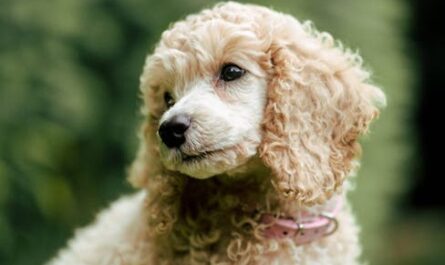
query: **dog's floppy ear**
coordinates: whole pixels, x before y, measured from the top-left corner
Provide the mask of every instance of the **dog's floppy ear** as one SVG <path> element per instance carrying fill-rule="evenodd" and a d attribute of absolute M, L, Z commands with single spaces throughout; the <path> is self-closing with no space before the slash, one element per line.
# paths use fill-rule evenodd
<path fill-rule="evenodd" d="M 147 221 L 152 227 L 151 233 L 160 234 L 167 233 L 172 227 L 177 218 L 179 203 L 179 199 L 184 182 L 184 178 L 179 178 L 166 170 L 160 160 L 159 149 L 159 145 L 156 138 L 156 133 L 159 126 L 159 119 L 165 104 L 157 99 L 161 98 L 162 90 L 158 89 L 156 84 L 152 82 L 153 78 L 150 78 L 157 66 L 148 56 L 141 78 L 141 90 L 144 101 L 142 112 L 144 116 L 144 120 L 139 134 L 140 140 L 140 144 L 138 153 L 130 168 L 128 180 L 134 187 L 146 189 L 149 196 L 148 195 L 144 205 L 149 209 L 147 216 Z"/>
<path fill-rule="evenodd" d="M 302 204 L 321 203 L 332 195 L 341 185 L 346 176 L 355 168 L 355 159 L 360 153 L 360 146 L 357 141 L 359 136 L 367 131 L 369 122 L 378 115 L 378 106 L 385 104 L 385 98 L 380 89 L 368 83 L 368 72 L 361 68 L 361 57 L 339 47 L 328 34 L 308 30 L 306 35 L 290 36 L 288 40 L 282 42 L 276 41 L 271 45 L 270 51 L 273 70 L 268 89 L 268 97 L 263 124 L 263 139 L 260 148 L 260 156 L 265 164 L 271 168 L 273 184 L 283 198 L 295 200 Z"/>

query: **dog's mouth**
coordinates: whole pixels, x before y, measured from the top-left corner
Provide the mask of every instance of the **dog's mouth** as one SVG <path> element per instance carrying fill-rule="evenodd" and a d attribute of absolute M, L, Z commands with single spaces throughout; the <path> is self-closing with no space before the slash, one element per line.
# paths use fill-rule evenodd
<path fill-rule="evenodd" d="M 254 153 L 252 149 L 244 151 L 242 147 L 238 145 L 230 145 L 228 146 L 214 146 L 207 149 L 194 150 L 162 149 L 160 150 L 165 152 L 162 158 L 164 166 L 169 170 L 176 171 L 196 179 L 204 179 L 224 173 L 237 167 L 246 162 L 248 158 L 250 158 L 249 154 L 253 155 Z"/>
<path fill-rule="evenodd" d="M 183 163 L 189 163 L 198 162 L 205 159 L 210 157 L 218 153 L 224 152 L 224 149 L 216 149 L 218 150 L 204 151 L 197 154 L 190 155 L 183 153 L 181 153 L 181 159 Z"/>

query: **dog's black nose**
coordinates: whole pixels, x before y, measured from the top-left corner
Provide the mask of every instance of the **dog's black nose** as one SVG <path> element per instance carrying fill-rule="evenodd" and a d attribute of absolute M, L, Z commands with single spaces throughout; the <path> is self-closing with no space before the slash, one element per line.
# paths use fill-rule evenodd
<path fill-rule="evenodd" d="M 185 141 L 185 134 L 186 130 L 190 127 L 191 121 L 190 117 L 184 114 L 180 114 L 172 117 L 172 118 L 162 123 L 158 131 L 160 137 L 167 147 L 172 148 L 176 147 L 180 147 Z"/>

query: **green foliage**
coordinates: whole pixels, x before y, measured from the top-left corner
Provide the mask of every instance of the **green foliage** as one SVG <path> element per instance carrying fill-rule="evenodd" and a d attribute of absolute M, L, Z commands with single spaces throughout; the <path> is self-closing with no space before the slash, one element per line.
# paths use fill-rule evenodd
<path fill-rule="evenodd" d="M 40 264 L 54 254 L 72 234 L 73 229 L 91 221 L 97 211 L 119 195 L 131 191 L 125 180 L 126 168 L 133 158 L 137 143 L 136 134 L 138 119 L 138 79 L 146 54 L 150 51 L 163 30 L 172 22 L 213 3 L 202 0 L 187 1 L 89 0 L 1 0 L 0 8 L 0 264 Z M 365 59 L 375 72 L 375 81 L 384 87 L 389 97 L 389 106 L 372 132 L 372 146 L 366 140 L 363 168 L 358 179 L 358 191 L 353 195 L 356 211 L 364 228 L 365 257 L 381 265 L 385 256 L 385 231 L 379 228 L 389 220 L 389 213 L 393 211 L 394 197 L 403 187 L 400 177 L 405 173 L 402 168 L 410 154 L 405 120 L 410 104 L 410 68 L 401 50 L 406 11 L 401 1 L 365 0 L 301 1 L 255 1 L 302 18 L 314 20 L 318 28 L 330 32 L 352 48 L 360 47 Z"/>

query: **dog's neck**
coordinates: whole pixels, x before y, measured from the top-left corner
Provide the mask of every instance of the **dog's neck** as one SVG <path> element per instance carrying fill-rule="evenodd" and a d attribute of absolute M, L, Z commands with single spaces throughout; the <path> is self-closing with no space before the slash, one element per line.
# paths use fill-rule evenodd
<path fill-rule="evenodd" d="M 266 200 L 263 195 L 268 191 L 269 187 L 266 176 L 251 175 L 239 176 L 220 175 L 205 180 L 201 180 L 189 178 L 186 183 L 181 198 L 181 210 L 186 212 L 189 211 L 193 212 L 198 209 L 210 212 L 213 211 L 227 214 L 236 211 L 244 211 L 250 209 L 253 204 L 258 204 L 262 201 Z"/>
<path fill-rule="evenodd" d="M 195 214 L 200 211 L 214 212 L 223 216 L 228 216 L 234 213 L 241 215 L 251 215 L 260 212 L 265 212 L 281 216 L 294 216 L 303 210 L 311 210 L 310 208 L 318 209 L 323 206 L 318 205 L 311 207 L 301 205 L 294 201 L 285 199 L 277 193 L 271 182 L 271 172 L 258 158 L 254 158 L 244 166 L 227 173 L 215 176 L 211 178 L 203 180 L 196 179 L 184 176 L 187 180 L 182 193 L 180 211 L 183 214 Z"/>
<path fill-rule="evenodd" d="M 173 204 L 175 211 L 168 216 L 174 216 L 174 221 L 167 233 L 160 234 L 164 247 L 168 247 L 178 253 L 188 253 L 183 246 L 190 244 L 190 240 L 199 240 L 199 249 L 227 247 L 234 234 L 246 240 L 256 240 L 255 231 L 264 223 L 261 217 L 265 213 L 275 216 L 294 216 L 308 209 L 294 201 L 283 199 L 276 191 L 271 182 L 271 172 L 257 160 L 253 160 L 244 169 L 240 168 L 227 174 L 218 175 L 208 179 L 201 180 L 182 175 L 176 175 L 176 180 L 181 177 L 180 185 L 175 189 L 180 193 L 163 201 L 163 208 L 159 204 L 154 207 L 162 211 L 167 208 L 171 210 Z M 164 223 L 153 219 L 155 227 L 151 228 L 152 231 L 158 231 L 159 226 L 163 227 Z M 152 202 L 157 203 L 157 198 L 165 196 L 161 193 L 152 193 Z M 282 231 L 282 226 L 270 230 L 274 233 Z M 284 232 L 295 232 L 291 229 Z"/>

